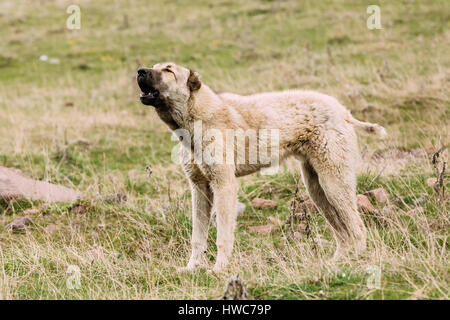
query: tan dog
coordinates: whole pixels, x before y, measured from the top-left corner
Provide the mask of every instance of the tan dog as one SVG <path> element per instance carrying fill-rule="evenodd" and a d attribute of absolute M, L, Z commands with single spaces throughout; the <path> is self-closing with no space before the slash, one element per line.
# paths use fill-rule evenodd
<path fill-rule="evenodd" d="M 338 247 L 336 254 L 353 247 L 360 253 L 366 246 L 366 230 L 357 210 L 356 199 L 356 162 L 359 157 L 354 127 L 382 136 L 386 134 L 384 128 L 378 125 L 359 121 L 352 117 L 349 111 L 334 98 L 326 95 L 311 91 L 289 91 L 264 93 L 247 96 L 226 93 L 218 95 L 200 81 L 198 74 L 184 67 L 171 63 L 159 63 L 150 68 L 142 68 L 138 70 L 137 81 L 142 91 L 140 99 L 143 104 L 154 106 L 159 116 L 172 130 L 185 129 L 195 139 L 194 122 L 201 121 L 204 130 L 213 129 L 224 132 L 228 129 L 277 129 L 279 133 L 278 154 L 280 161 L 292 155 L 301 161 L 301 171 L 304 183 L 312 200 L 331 225 L 334 231 Z M 190 270 L 199 267 L 205 260 L 208 230 L 212 210 L 217 213 L 217 259 L 213 270 L 217 271 L 226 266 L 232 253 L 236 216 L 235 212 L 238 188 L 237 177 L 249 174 L 267 166 L 265 163 L 198 163 L 190 162 L 182 165 L 191 186 L 192 198 L 192 252 L 186 269 Z M 206 148 L 212 140 L 208 138 L 202 140 L 202 147 Z M 244 145 L 247 152 L 250 147 L 249 142 Z"/>

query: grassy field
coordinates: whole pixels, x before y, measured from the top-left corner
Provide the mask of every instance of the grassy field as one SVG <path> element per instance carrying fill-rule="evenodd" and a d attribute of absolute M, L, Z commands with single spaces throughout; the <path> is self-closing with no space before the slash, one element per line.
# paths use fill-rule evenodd
<path fill-rule="evenodd" d="M 447 1 L 380 1 L 382 30 L 369 30 L 366 25 L 368 1 L 230 1 L 149 1 L 139 0 L 117 1 L 32 1 L 2 0 L 0 7 L 0 166 L 15 167 L 31 177 L 65 185 L 91 195 L 74 209 L 74 205 L 20 201 L 12 203 L 0 200 L 0 299 L 213 299 L 221 297 L 227 278 L 234 273 L 242 276 L 251 299 L 449 299 L 450 268 L 448 204 L 441 204 L 425 180 L 436 175 L 429 159 L 437 149 L 449 146 L 450 15 Z M 248 226 L 266 224 L 269 215 L 285 220 L 291 211 L 288 202 L 294 195 L 296 172 L 286 170 L 274 176 L 249 176 L 241 180 L 239 199 L 248 206 L 238 221 L 234 256 L 228 271 L 217 275 L 201 270 L 191 274 L 178 274 L 175 269 L 186 264 L 190 250 L 190 193 L 181 169 L 170 161 L 172 142 L 168 130 L 152 109 L 140 104 L 135 79 L 136 67 L 167 60 L 186 65 L 201 73 L 203 81 L 216 90 L 247 94 L 263 91 L 297 88 L 317 90 L 337 97 L 358 119 L 383 124 L 390 135 L 386 141 L 360 136 L 363 158 L 358 179 L 358 193 L 382 186 L 390 193 L 391 204 L 374 204 L 377 212 L 363 215 L 368 229 L 368 250 L 358 259 L 331 260 L 335 245 L 329 228 L 322 216 L 312 215 L 308 223 L 312 233 L 290 242 L 285 241 L 286 225 L 268 236 L 249 232 Z M 5 232 L 2 227 L 30 208 L 38 209 L 27 229 L 18 233 Z M 66 8 L 73 2 L 81 7 L 81 30 L 66 29 Z M 276 210 L 257 210 L 248 205 L 254 197 L 269 198 L 279 203 Z M 66 286 L 69 265 L 79 269 L 81 286 L 72 290 Z M 97 200 L 97 194 L 123 193 L 129 200 L 119 203 Z M 216 229 L 211 227 L 208 254 L 213 265 Z M 368 286 L 374 267 L 381 272 L 380 286 Z M 324 240 L 316 244 L 311 239 L 319 237 Z M 151 177 L 146 170 L 148 164 L 153 170 Z M 49 56 L 49 61 L 40 61 L 42 55 Z"/>

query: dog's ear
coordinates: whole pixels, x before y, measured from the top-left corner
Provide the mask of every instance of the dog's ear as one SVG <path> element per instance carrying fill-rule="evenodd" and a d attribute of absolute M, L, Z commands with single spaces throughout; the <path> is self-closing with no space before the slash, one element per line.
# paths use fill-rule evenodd
<path fill-rule="evenodd" d="M 187 84 L 188 88 L 189 86 L 190 91 L 195 91 L 201 88 L 201 82 L 199 78 L 200 76 L 197 72 L 190 70 L 189 79 L 188 77 Z"/>

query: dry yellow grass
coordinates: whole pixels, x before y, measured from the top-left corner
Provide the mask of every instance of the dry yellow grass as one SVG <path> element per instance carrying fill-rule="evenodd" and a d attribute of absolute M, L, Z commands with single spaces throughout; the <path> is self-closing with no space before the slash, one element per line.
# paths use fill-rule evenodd
<path fill-rule="evenodd" d="M 448 204 L 440 204 L 424 180 L 435 175 L 429 159 L 432 153 L 449 142 L 449 18 L 444 1 L 381 2 L 383 30 L 370 31 L 365 27 L 366 7 L 338 1 L 248 1 L 244 2 L 220 1 L 211 7 L 204 1 L 167 2 L 125 1 L 79 1 L 82 12 L 82 28 L 78 31 L 65 30 L 66 8 L 71 1 L 6 1 L 0 3 L 0 165 L 19 168 L 34 178 L 62 184 L 92 195 L 92 199 L 82 203 L 88 211 L 79 215 L 72 210 L 72 204 L 46 205 L 38 202 L 0 203 L 0 223 L 2 227 L 32 207 L 41 210 L 23 233 L 0 232 L 0 299 L 204 299 L 219 298 L 228 275 L 239 273 L 248 287 L 250 299 L 374 299 L 449 298 L 449 225 Z M 139 105 L 134 77 L 137 59 L 148 65 L 160 60 L 172 60 L 190 66 L 201 73 L 204 81 L 217 90 L 245 93 L 293 88 L 314 89 L 337 97 L 358 119 L 381 123 L 389 132 L 389 141 L 380 141 L 361 136 L 360 143 L 367 153 L 360 171 L 358 190 L 362 192 L 382 186 L 390 193 L 392 204 L 397 197 L 403 200 L 392 206 L 376 204 L 377 213 L 364 217 L 369 230 L 368 251 L 358 259 L 344 259 L 336 263 L 330 260 L 335 247 L 328 227 L 321 216 L 311 216 L 312 235 L 332 242 L 320 241 L 316 255 L 311 239 L 304 235 L 297 242 L 285 243 L 286 227 L 269 236 L 261 236 L 248 232 L 248 225 L 266 224 L 270 214 L 286 219 L 296 183 L 290 172 L 270 177 L 255 176 L 243 178 L 239 197 L 246 205 L 256 196 L 274 199 L 279 204 L 277 212 L 248 208 L 238 222 L 237 241 L 231 266 L 224 274 L 210 275 L 203 270 L 193 274 L 177 274 L 174 269 L 185 264 L 189 253 L 190 221 L 190 195 L 181 170 L 170 161 L 170 134 L 151 109 Z M 124 193 L 128 198 L 127 203 L 105 203 L 96 199 L 98 193 Z M 81 289 L 68 289 L 68 266 L 80 267 Z M 377 267 L 381 272 L 380 287 L 368 286 L 371 276 Z M 60 59 L 60 64 L 52 65 L 38 60 L 43 54 Z M 210 230 L 209 257 L 213 257 L 215 231 Z M 78 139 L 88 139 L 89 145 L 67 145 Z M 389 155 L 388 149 L 400 149 L 405 156 Z M 418 155 L 406 156 L 411 149 L 425 150 Z M 386 155 L 381 161 L 373 161 L 372 154 Z M 150 178 L 144 168 L 150 164 L 154 173 Z M 122 28 L 124 15 L 128 15 L 129 27 Z M 59 226 L 53 233 L 44 229 L 50 225 Z M 147 15 L 143 22 L 133 17 Z"/>

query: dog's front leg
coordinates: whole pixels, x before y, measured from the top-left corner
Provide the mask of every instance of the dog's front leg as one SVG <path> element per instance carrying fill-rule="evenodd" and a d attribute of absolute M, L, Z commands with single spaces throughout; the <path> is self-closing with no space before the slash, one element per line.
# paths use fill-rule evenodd
<path fill-rule="evenodd" d="M 192 196 L 192 234 L 191 243 L 192 249 L 189 261 L 186 267 L 180 270 L 193 270 L 199 267 L 202 263 L 206 262 L 207 238 L 210 221 L 212 202 L 213 204 L 212 192 L 207 182 L 202 181 L 200 182 L 196 182 L 190 181 Z"/>
<path fill-rule="evenodd" d="M 217 239 L 216 243 L 218 252 L 216 262 L 213 271 L 217 272 L 224 268 L 228 263 L 232 253 L 234 241 L 234 232 L 236 221 L 236 206 L 238 186 L 234 173 L 234 169 L 227 167 L 221 170 L 220 175 L 211 184 L 212 189 L 214 196 L 214 208 L 216 213 L 217 227 Z"/>

